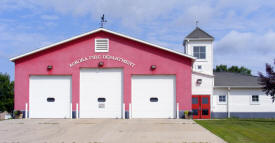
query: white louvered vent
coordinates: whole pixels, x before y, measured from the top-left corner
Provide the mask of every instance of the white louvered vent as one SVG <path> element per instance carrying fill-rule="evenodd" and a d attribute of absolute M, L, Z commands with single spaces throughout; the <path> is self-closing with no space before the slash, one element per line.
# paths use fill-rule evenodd
<path fill-rule="evenodd" d="M 107 39 L 95 39 L 95 52 L 109 52 L 109 40 Z"/>

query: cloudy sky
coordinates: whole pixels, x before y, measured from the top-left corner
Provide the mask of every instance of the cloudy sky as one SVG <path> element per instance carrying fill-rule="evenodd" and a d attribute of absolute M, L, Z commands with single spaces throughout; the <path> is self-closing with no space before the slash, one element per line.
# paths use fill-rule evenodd
<path fill-rule="evenodd" d="M 275 0 L 169 0 L 165 1 L 155 0 L 108 0 L 36 0 L 0 0 L 0 72 L 10 74 L 13 80 L 14 74 L 14 64 L 8 60 L 10 58 L 41 47 L 93 30 L 99 27 L 100 16 L 104 13 L 108 21 L 105 28 L 121 33 L 178 51 L 183 51 L 182 42 L 185 36 L 191 32 L 195 27 L 196 16 L 199 21 L 199 27 L 215 37 L 214 50 L 214 65 L 221 64 L 244 66 L 252 69 L 254 75 L 259 71 L 264 71 L 265 63 L 272 63 L 275 56 Z"/>

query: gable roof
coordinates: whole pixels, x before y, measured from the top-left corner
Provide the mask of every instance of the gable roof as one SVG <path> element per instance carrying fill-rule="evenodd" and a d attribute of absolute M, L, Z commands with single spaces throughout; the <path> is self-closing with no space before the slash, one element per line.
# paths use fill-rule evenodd
<path fill-rule="evenodd" d="M 258 77 L 256 76 L 246 75 L 238 73 L 226 72 L 214 72 L 214 86 L 217 87 L 260 87 L 258 88 L 262 87 L 258 82 Z"/>
<path fill-rule="evenodd" d="M 209 34 L 198 27 L 196 27 L 192 32 L 185 37 L 185 40 L 192 39 L 203 39 L 210 40 L 214 40 L 214 37 Z"/>
<path fill-rule="evenodd" d="M 58 45 L 60 45 L 74 40 L 88 35 L 96 33 L 101 31 L 113 34 L 121 37 L 135 41 L 140 43 L 154 47 L 158 49 L 160 49 L 171 53 L 185 57 L 191 59 L 193 62 L 196 58 L 190 55 L 185 54 L 180 52 L 175 51 L 161 46 L 154 44 L 141 40 L 122 34 L 109 30 L 103 28 L 99 28 L 99 29 L 94 30 L 77 36 L 64 40 L 60 42 L 55 43 L 48 46 L 43 47 L 32 51 L 12 58 L 10 58 L 10 61 L 14 61 L 13 62 L 18 59 L 34 54 L 44 50 L 49 49 Z"/>

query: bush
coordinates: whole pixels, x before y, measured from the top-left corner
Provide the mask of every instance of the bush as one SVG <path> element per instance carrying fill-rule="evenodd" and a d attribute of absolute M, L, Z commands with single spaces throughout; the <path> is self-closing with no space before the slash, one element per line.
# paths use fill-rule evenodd
<path fill-rule="evenodd" d="M 185 119 L 191 119 L 192 117 L 192 111 L 184 111 L 184 115 Z"/>
<path fill-rule="evenodd" d="M 22 111 L 18 110 L 15 110 L 14 113 L 14 115 L 18 115 L 22 114 Z"/>

